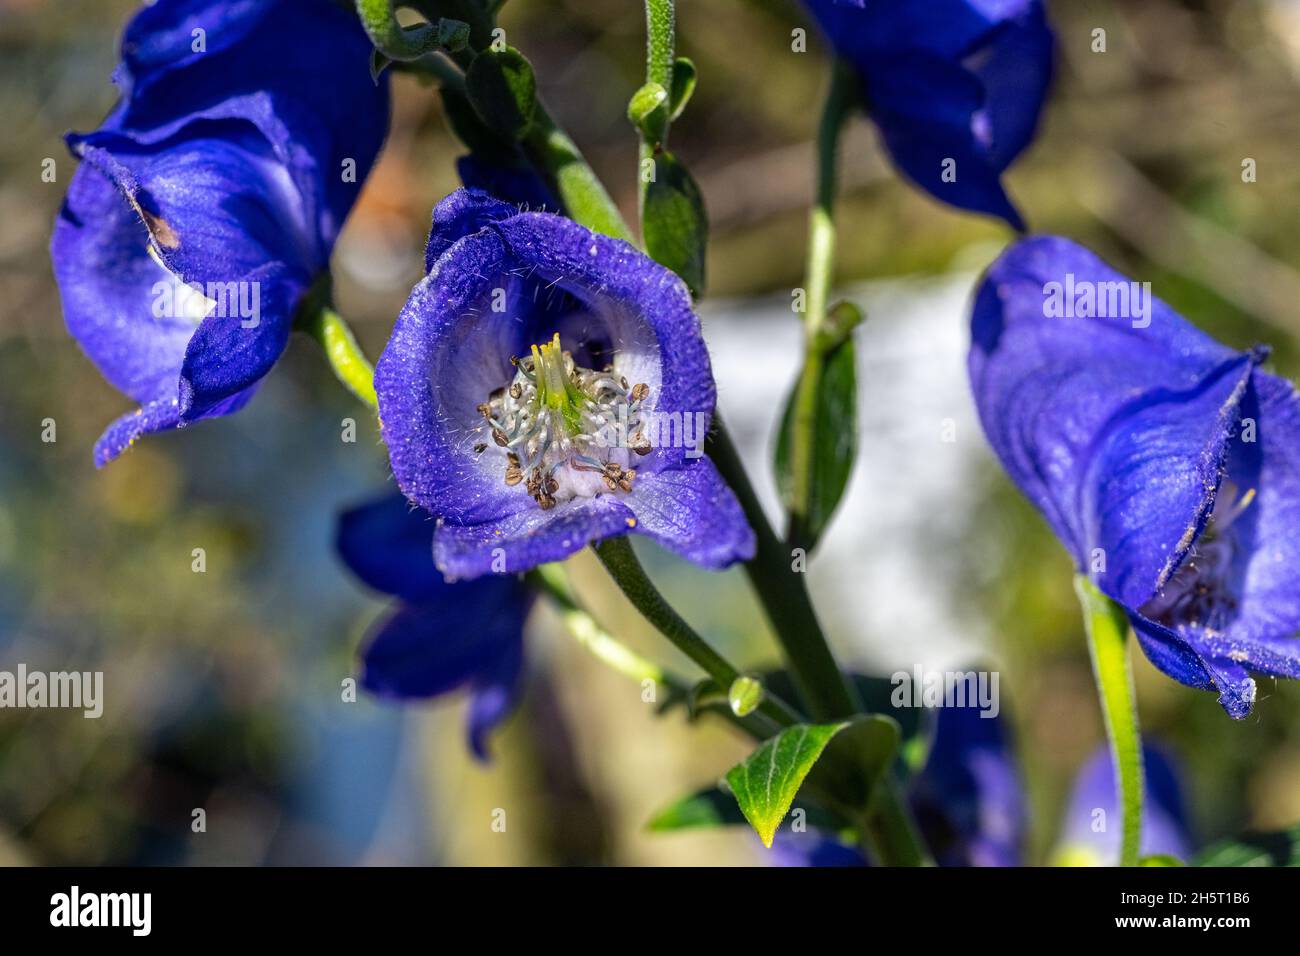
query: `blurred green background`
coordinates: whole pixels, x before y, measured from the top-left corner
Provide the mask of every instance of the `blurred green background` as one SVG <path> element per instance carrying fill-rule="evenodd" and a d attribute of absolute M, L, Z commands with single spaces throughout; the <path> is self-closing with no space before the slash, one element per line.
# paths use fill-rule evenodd
<path fill-rule="evenodd" d="M 141 443 L 99 473 L 89 452 L 102 427 L 128 408 L 65 335 L 45 245 L 74 164 L 60 136 L 95 126 L 112 104 L 117 35 L 135 5 L 127 0 L 0 0 L 0 669 L 104 670 L 107 706 L 100 721 L 65 711 L 0 711 L 0 863 L 515 863 L 754 864 L 764 857 L 755 837 L 739 830 L 659 836 L 643 831 L 650 813 L 688 790 L 714 782 L 746 748 L 724 727 L 656 717 L 636 686 L 600 667 L 540 613 L 530 624 L 528 697 L 482 767 L 463 752 L 460 699 L 402 709 L 340 699 L 362 634 L 384 605 L 349 578 L 331 551 L 334 513 L 392 487 L 376 427 L 333 380 L 312 343 L 297 339 L 249 408 L 234 417 Z M 1296 377 L 1300 311 L 1300 4 L 1289 0 L 1073 0 L 1048 4 L 1060 43 L 1058 77 L 1039 138 L 1007 178 L 1033 229 L 1076 237 L 1230 344 L 1272 343 L 1275 370 Z M 861 667 L 905 667 L 951 636 L 917 624 L 882 571 L 903 548 L 933 559 L 904 585 L 916 608 L 942 608 L 962 652 L 998 669 L 1032 801 L 1031 861 L 1050 851 L 1073 772 L 1102 739 L 1066 554 L 998 471 L 976 429 L 961 430 L 960 488 L 941 534 L 924 515 L 909 527 L 860 525 L 897 463 L 867 414 L 851 499 L 812 575 L 838 650 Z M 693 0 L 680 4 L 679 47 L 700 69 L 698 94 L 673 133 L 675 150 L 700 180 L 712 218 L 706 327 L 720 372 L 723 407 L 748 424 L 748 457 L 761 463 L 789 377 L 742 353 L 751 327 L 796 341 L 772 319 L 747 327 L 747 314 L 788 315 L 789 289 L 798 285 L 825 47 L 814 33 L 807 54 L 791 53 L 790 30 L 812 25 L 793 1 Z M 839 278 L 870 300 L 863 376 L 871 376 L 870 326 L 927 306 L 938 289 L 945 340 L 964 344 L 962 301 L 977 271 L 1012 237 L 1001 224 L 944 208 L 901 182 L 883 161 L 871 126 L 858 119 L 844 143 Z M 1263 678 L 1255 714 L 1234 724 L 1208 695 L 1169 682 L 1137 656 L 1143 728 L 1182 764 L 1198 840 L 1300 821 L 1300 687 Z M 375 356 L 418 273 L 431 205 L 455 187 L 453 143 L 432 90 L 407 75 L 396 79 L 393 132 L 334 257 L 340 305 Z M 534 61 L 545 97 L 629 214 L 635 211 L 636 144 L 623 111 L 643 72 L 643 12 L 633 0 L 510 0 L 501 19 L 511 41 Z M 646 547 L 641 551 L 670 596 L 733 657 L 757 667 L 774 661 L 774 647 L 739 572 L 706 576 Z M 599 618 L 646 655 L 681 665 L 625 605 L 588 556 L 574 560 L 582 594 Z M 931 446 L 911 467 L 956 469 Z M 857 582 L 847 593 L 818 586 L 817 575 Z M 914 372 L 931 360 L 922 347 L 901 357 Z M 345 418 L 359 422 L 357 443 L 339 440 Z M 57 183 L 41 182 L 44 158 L 57 160 Z M 1243 159 L 1257 161 L 1258 182 L 1242 183 Z M 1093 29 L 1106 29 L 1107 52 L 1092 53 Z M 491 830 L 494 809 L 507 809 L 506 833 Z M 206 549 L 207 571 L 191 571 L 195 547 Z M 206 810 L 206 832 L 191 831 L 193 809 Z M 56 421 L 57 442 L 41 441 L 44 419 Z M 887 415 L 906 423 L 910 406 L 901 400 Z"/>

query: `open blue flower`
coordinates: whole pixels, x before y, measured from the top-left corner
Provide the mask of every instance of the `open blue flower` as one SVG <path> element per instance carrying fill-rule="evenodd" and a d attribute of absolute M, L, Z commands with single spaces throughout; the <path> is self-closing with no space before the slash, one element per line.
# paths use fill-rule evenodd
<path fill-rule="evenodd" d="M 327 0 L 274 0 L 232 3 L 215 0 L 162 0 L 140 11 L 126 28 L 116 80 L 122 98 L 97 131 L 67 138 L 73 153 L 81 158 L 54 230 L 51 253 L 69 331 L 108 380 L 142 406 L 111 425 L 95 447 L 96 464 L 104 465 L 142 435 L 240 409 L 285 347 L 295 309 L 314 278 L 326 268 L 335 238 L 381 145 L 389 117 L 386 81 L 376 86 L 368 73 L 369 42 L 354 15 Z"/>
<path fill-rule="evenodd" d="M 471 578 L 490 572 L 519 572 L 573 553 L 593 541 L 634 531 L 650 536 L 678 554 L 710 568 L 751 557 L 755 541 L 734 496 L 702 449 L 716 397 L 709 359 L 687 289 L 679 279 L 625 242 L 598 235 L 559 215 L 522 211 L 476 190 L 460 190 L 437 205 L 426 255 L 429 275 L 414 288 L 377 367 L 375 380 L 383 432 L 396 478 L 406 496 L 439 518 L 434 540 L 436 566 L 451 578 Z"/>
<path fill-rule="evenodd" d="M 1034 134 L 1052 73 L 1053 38 L 1039 0 L 805 0 L 838 54 L 852 65 L 860 80 L 864 100 L 896 165 L 907 177 L 936 198 L 962 208 L 999 216 L 1021 231 L 1024 223 L 1001 186 L 1000 176 L 1027 146 Z"/>
<path fill-rule="evenodd" d="M 1084 249 L 1065 239 L 1041 236 L 1015 244 L 991 266 L 974 301 L 969 371 L 978 411 L 989 440 L 1011 478 L 1046 517 L 1082 572 L 1124 607 L 1146 654 L 1157 667 L 1188 686 L 1216 690 L 1227 714 L 1240 719 L 1250 711 L 1256 690 L 1249 672 L 1300 678 L 1300 407 L 1293 385 L 1260 369 L 1266 351 L 1237 352 L 1201 333 L 1138 283 L 1131 283 Z"/>
<path fill-rule="evenodd" d="M 1054 857 L 1060 865 L 1116 866 L 1120 860 L 1122 829 L 1122 814 L 1117 795 L 1113 760 L 1108 748 L 1102 747 L 1092 756 L 1077 776 Z M 1140 852 L 1141 857 L 1163 855 L 1188 860 L 1193 850 L 1178 774 L 1169 758 L 1156 748 L 1146 747 L 1144 751 L 1145 781 Z"/>
<path fill-rule="evenodd" d="M 344 513 L 338 525 L 337 550 L 351 570 L 368 586 L 399 598 L 394 608 L 370 633 L 362 650 L 361 686 L 379 697 L 402 700 L 430 698 L 467 686 L 472 694 L 466 729 L 471 749 L 481 759 L 486 759 L 488 734 L 513 711 L 521 692 L 524 623 L 533 600 L 533 592 L 514 575 L 492 575 L 472 582 L 448 583 L 434 566 L 432 557 L 433 519 L 396 493 Z"/>

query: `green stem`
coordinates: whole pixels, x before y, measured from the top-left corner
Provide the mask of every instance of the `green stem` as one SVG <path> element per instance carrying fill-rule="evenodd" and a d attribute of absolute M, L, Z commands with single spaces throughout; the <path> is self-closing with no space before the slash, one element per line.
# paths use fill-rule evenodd
<path fill-rule="evenodd" d="M 719 413 L 714 415 L 714 428 L 709 437 L 709 456 L 735 493 L 756 536 L 756 555 L 745 568 L 781 645 L 793 680 L 801 698 L 814 720 L 824 722 L 849 716 L 861 709 L 856 695 L 841 673 L 823 634 L 801 573 L 793 571 L 790 550 L 776 537 Z"/>
<path fill-rule="evenodd" d="M 596 553 L 615 582 L 637 610 L 681 651 L 705 671 L 725 693 L 742 673 L 727 661 L 687 624 L 650 581 L 634 552 L 627 536 L 621 535 L 605 539 L 593 546 Z M 764 698 L 758 710 L 784 727 L 804 721 L 800 714 L 765 688 Z"/>
<path fill-rule="evenodd" d="M 659 83 L 665 90 L 671 91 L 675 48 L 675 12 L 673 0 L 645 0 L 647 34 L 647 62 L 646 81 Z"/>
<path fill-rule="evenodd" d="M 574 637 L 597 658 L 619 673 L 636 681 L 651 680 L 676 692 L 687 693 L 690 685 L 684 680 L 670 674 L 653 662 L 640 656 L 603 630 L 595 620 L 576 603 L 565 581 L 562 567 L 557 564 L 545 564 L 531 571 L 528 576 L 533 585 L 548 595 L 556 604 L 564 622 Z"/>
<path fill-rule="evenodd" d="M 1085 575 L 1075 577 L 1075 588 L 1082 607 L 1097 688 L 1116 772 L 1117 794 L 1123 812 L 1120 866 L 1137 866 L 1140 857 L 1143 793 L 1144 784 L 1141 742 L 1128 646 L 1129 623 L 1123 609 L 1104 594 Z"/>
<path fill-rule="evenodd" d="M 837 62 L 833 70 L 819 126 L 817 142 L 817 176 L 815 200 L 810 213 L 808 245 L 805 275 L 804 362 L 796 390 L 790 437 L 791 486 L 789 503 L 790 521 L 787 538 L 791 547 L 807 547 L 816 431 L 818 423 L 817 407 L 826 343 L 822 331 L 827 317 L 832 283 L 836 235 L 833 217 L 839 137 L 844 124 L 856 101 L 856 80 L 844 65 Z"/>
<path fill-rule="evenodd" d="M 571 636 L 596 658 L 616 672 L 639 683 L 650 680 L 667 688 L 674 699 L 687 699 L 693 689 L 689 682 L 636 653 L 601 627 L 591 615 L 577 604 L 569 588 L 561 564 L 552 563 L 540 566 L 527 574 L 528 580 L 555 603 L 561 619 Z M 718 713 L 757 740 L 763 740 L 779 731 L 782 725 L 759 713 L 740 718 L 726 706 L 709 711 Z"/>
<path fill-rule="evenodd" d="M 675 6 L 673 0 L 646 0 L 645 6 L 647 37 L 646 82 L 658 84 L 671 94 L 675 46 Z M 653 164 L 658 153 L 666 146 L 669 121 L 665 119 L 657 142 L 653 142 L 643 134 L 640 139 L 638 158 L 638 202 L 643 234 L 646 201 L 650 183 L 644 171 L 647 163 Z M 665 105 L 665 113 L 670 109 Z"/>
<path fill-rule="evenodd" d="M 377 398 L 373 383 L 374 373 L 373 366 L 362 351 L 346 321 L 329 304 L 311 304 L 300 316 L 297 327 L 310 335 L 322 346 L 328 362 L 338 379 L 359 399 L 373 409 L 378 409 Z"/>
<path fill-rule="evenodd" d="M 539 100 L 532 125 L 523 145 L 531 161 L 551 178 L 570 217 L 593 231 L 631 242 L 633 238 L 616 205 L 575 144 L 558 126 Z"/>
<path fill-rule="evenodd" d="M 893 780 L 886 775 L 876 786 L 871 803 L 864 817 L 862 829 L 867 844 L 882 865 L 913 867 L 934 865 L 926 850 L 909 811 Z"/>

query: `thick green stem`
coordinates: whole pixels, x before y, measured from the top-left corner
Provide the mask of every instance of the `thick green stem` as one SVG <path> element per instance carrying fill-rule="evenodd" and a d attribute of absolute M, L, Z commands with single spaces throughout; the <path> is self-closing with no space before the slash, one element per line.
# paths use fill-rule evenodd
<path fill-rule="evenodd" d="M 1124 611 L 1104 594 L 1085 575 L 1075 577 L 1075 588 L 1082 607 L 1094 673 L 1115 769 L 1117 794 L 1123 815 L 1120 866 L 1137 866 L 1140 859 L 1141 834 L 1144 779 L 1141 742 L 1128 646 L 1129 624 Z"/>
<path fill-rule="evenodd" d="M 373 383 L 374 368 L 362 351 L 346 321 L 329 305 L 312 303 L 299 317 L 298 328 L 310 335 L 322 346 L 328 361 L 337 378 L 359 399 L 372 408 L 377 409 L 377 398 Z"/>
<path fill-rule="evenodd" d="M 616 583 L 637 610 L 681 651 L 705 671 L 724 693 L 742 673 L 726 660 L 687 624 L 650 581 L 634 552 L 626 535 L 604 539 L 593 547 L 596 553 Z M 766 690 L 758 711 L 785 727 L 804 721 L 802 716 L 786 703 Z"/>
<path fill-rule="evenodd" d="M 791 552 L 777 537 L 763 510 L 741 460 L 719 415 L 714 416 L 714 428 L 709 437 L 709 455 L 735 493 L 756 536 L 756 555 L 745 567 L 752 584 L 780 642 L 793 680 L 801 698 L 814 720 L 822 722 L 850 716 L 861 708 L 850 685 L 843 677 L 824 637 L 801 573 L 793 571 Z"/>
<path fill-rule="evenodd" d="M 817 143 L 817 178 L 814 204 L 811 210 L 805 275 L 804 322 L 805 354 L 794 402 L 790 440 L 791 487 L 789 504 L 790 518 L 787 540 L 791 547 L 807 547 L 817 423 L 817 408 L 826 343 L 822 331 L 827 317 L 832 283 L 836 237 L 833 217 L 839 137 L 845 121 L 856 102 L 856 81 L 845 65 L 837 63 L 834 67 L 820 122 Z"/>
<path fill-rule="evenodd" d="M 570 217 L 596 232 L 631 242 L 633 237 L 616 205 L 575 144 L 553 119 L 539 100 L 531 128 L 524 142 L 525 149 L 532 162 L 551 178 Z"/>
<path fill-rule="evenodd" d="M 913 867 L 933 865 L 906 804 L 893 781 L 886 776 L 877 785 L 870 805 L 864 817 L 862 829 L 867 845 L 881 864 L 887 866 Z"/>

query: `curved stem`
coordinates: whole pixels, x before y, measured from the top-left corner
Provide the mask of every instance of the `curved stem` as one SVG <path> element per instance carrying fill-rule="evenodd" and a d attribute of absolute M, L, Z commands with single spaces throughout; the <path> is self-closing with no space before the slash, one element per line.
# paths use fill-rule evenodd
<path fill-rule="evenodd" d="M 606 539 L 594 545 L 594 550 L 616 583 L 638 611 L 680 650 L 707 673 L 725 692 L 742 673 L 710 646 L 671 606 L 649 579 L 632 549 L 630 541 L 626 534 Z M 796 711 L 765 688 L 764 698 L 758 710 L 784 727 L 802 722 L 803 718 Z"/>
<path fill-rule="evenodd" d="M 593 231 L 631 242 L 633 237 L 616 205 L 573 141 L 556 123 L 539 100 L 532 125 L 523 145 L 530 160 L 551 178 L 570 217 Z"/>
<path fill-rule="evenodd" d="M 688 699 L 693 689 L 689 681 L 668 671 L 633 651 L 603 628 L 589 613 L 578 605 L 567 584 L 561 565 L 552 563 L 540 566 L 527 574 L 528 580 L 540 591 L 552 599 L 566 628 L 573 638 L 595 657 L 615 671 L 637 682 L 652 681 L 667 688 L 674 699 Z M 718 713 L 757 740 L 763 740 L 780 730 L 780 725 L 760 713 L 739 718 L 728 706 L 709 710 Z"/>
<path fill-rule="evenodd" d="M 330 306 L 323 302 L 312 302 L 299 316 L 297 327 L 311 336 L 322 346 L 328 361 L 337 378 L 359 399 L 373 409 L 377 409 L 377 398 L 373 383 L 374 368 L 361 349 L 347 322 Z"/>
<path fill-rule="evenodd" d="M 1139 864 L 1144 780 L 1141 742 L 1127 638 L 1129 626 L 1125 612 L 1104 594 L 1085 575 L 1075 577 L 1075 588 L 1082 606 L 1094 673 L 1115 769 L 1117 796 L 1123 812 L 1120 866 L 1135 866 Z"/>
<path fill-rule="evenodd" d="M 709 455 L 736 495 L 757 538 L 756 555 L 745 567 L 755 591 L 775 631 L 799 694 L 814 720 L 821 722 L 847 717 L 861 709 L 856 694 L 841 673 L 823 634 L 802 575 L 792 569 L 789 549 L 779 540 L 771 526 L 720 415 L 714 414 L 714 427 L 709 436 Z"/>
<path fill-rule="evenodd" d="M 820 122 L 817 143 L 817 177 L 815 201 L 810 213 L 808 245 L 805 275 L 804 360 L 796 390 L 790 438 L 791 485 L 789 506 L 790 522 L 787 538 L 791 547 L 808 547 L 813 463 L 818 420 L 817 407 L 826 343 L 822 331 L 828 312 L 833 273 L 836 236 L 833 215 L 836 181 L 837 150 L 841 130 L 856 100 L 856 79 L 842 63 L 837 62 L 834 67 Z"/>

